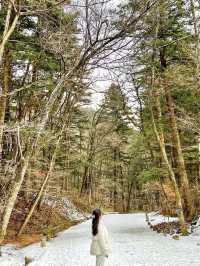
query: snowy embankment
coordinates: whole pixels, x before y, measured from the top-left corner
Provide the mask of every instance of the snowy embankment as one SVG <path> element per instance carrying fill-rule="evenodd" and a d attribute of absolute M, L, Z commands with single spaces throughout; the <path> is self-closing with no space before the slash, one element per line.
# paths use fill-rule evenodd
<path fill-rule="evenodd" d="M 152 212 L 148 214 L 146 214 L 146 220 L 148 223 L 148 224 L 150 227 L 155 229 L 156 226 L 160 225 L 160 229 L 161 227 L 161 225 L 165 224 L 166 227 L 168 225 L 170 235 L 180 234 L 181 235 L 179 226 L 171 226 L 171 229 L 169 225 L 173 223 L 174 223 L 174 225 L 178 224 L 178 218 L 176 217 L 172 217 L 160 215 L 159 212 Z M 200 216 L 199 216 L 190 224 L 186 225 L 188 226 L 188 232 L 193 235 L 200 235 Z M 162 228 L 163 230 L 164 228 L 164 227 Z M 158 226 L 157 229 L 158 231 Z M 160 232 L 161 233 L 162 229 Z"/>
<path fill-rule="evenodd" d="M 43 203 L 48 205 L 53 208 L 56 208 L 62 216 L 73 221 L 79 221 L 84 220 L 88 217 L 87 216 L 83 214 L 80 210 L 78 210 L 72 202 L 66 198 L 62 197 L 63 198 L 59 198 L 54 196 L 46 195 L 43 199 Z"/>
<path fill-rule="evenodd" d="M 165 236 L 162 234 L 158 234 L 150 230 L 145 220 L 145 214 L 141 213 L 136 214 L 110 214 L 103 217 L 104 221 L 112 237 L 113 247 L 113 253 L 109 258 L 106 266 L 192 266 L 200 266 L 200 237 L 198 233 L 185 237 L 181 237 L 180 240 L 174 240 L 169 236 Z M 78 225 L 72 227 L 68 230 L 59 234 L 56 238 L 47 243 L 47 247 L 41 248 L 38 243 L 17 251 L 11 250 L 3 250 L 3 257 L 0 258 L 0 266 L 23 266 L 25 255 L 34 259 L 34 261 L 28 265 L 33 266 L 90 266 L 95 265 L 95 259 L 89 255 L 90 239 L 90 233 L 91 219 Z"/>
<path fill-rule="evenodd" d="M 162 216 L 164 215 L 159 214 L 159 212 L 152 212 L 148 214 L 149 221 L 152 226 L 162 223 L 167 222 L 167 223 L 172 222 L 177 222 L 178 220 L 178 218 L 176 217 Z"/>

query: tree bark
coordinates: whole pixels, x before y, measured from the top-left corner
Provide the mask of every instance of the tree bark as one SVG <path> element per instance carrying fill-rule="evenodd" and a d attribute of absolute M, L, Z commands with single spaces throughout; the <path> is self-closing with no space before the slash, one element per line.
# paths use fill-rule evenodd
<path fill-rule="evenodd" d="M 193 212 L 192 201 L 190 193 L 188 178 L 186 170 L 185 163 L 182 150 L 177 124 L 176 117 L 174 109 L 174 105 L 169 86 L 164 85 L 165 90 L 166 100 L 168 107 L 169 112 L 169 116 L 171 127 L 172 140 L 177 154 L 177 165 L 179 172 L 180 177 L 184 203 L 184 208 L 185 214 L 187 218 L 192 218 Z"/>
<path fill-rule="evenodd" d="M 46 107 L 36 136 L 32 144 L 27 153 L 21 160 L 18 165 L 15 175 L 13 187 L 11 191 L 11 193 L 4 211 L 3 218 L 0 235 L 0 245 L 3 240 L 4 240 L 6 233 L 11 214 L 13 209 L 19 192 L 29 165 L 30 160 L 31 156 L 36 149 L 40 137 L 48 121 L 49 116 L 55 101 L 57 99 L 57 95 L 59 90 L 62 86 L 65 79 L 70 77 L 77 67 L 75 65 L 69 72 L 60 79 L 53 91 L 46 105 Z"/>
<path fill-rule="evenodd" d="M 35 200 L 28 214 L 25 219 L 24 223 L 22 225 L 18 234 L 19 235 L 21 235 L 29 221 L 32 216 L 33 213 L 36 207 L 40 201 L 42 195 L 48 181 L 52 174 L 54 168 L 57 152 L 61 138 L 62 138 L 62 133 L 65 127 L 65 124 L 62 129 L 59 137 L 57 141 L 55 149 L 52 156 L 48 172 L 37 195 Z"/>
<path fill-rule="evenodd" d="M 114 211 L 117 211 L 117 198 L 118 194 L 117 189 L 117 180 L 118 182 L 117 178 L 118 174 L 117 167 L 117 148 L 115 147 L 113 151 L 113 159 L 114 163 L 113 174 L 113 181 L 114 185 L 113 190 L 113 203 Z"/>
<path fill-rule="evenodd" d="M 152 111 L 151 109 L 151 114 L 153 126 L 154 132 L 156 136 L 158 143 L 159 144 L 162 156 L 165 163 L 171 180 L 174 188 L 176 200 L 176 204 L 178 208 L 178 213 L 179 219 L 181 226 L 185 226 L 185 221 L 182 204 L 182 201 L 180 193 L 176 180 L 174 172 L 169 162 L 165 148 L 165 144 L 159 134 L 155 123 L 154 116 Z"/>
<path fill-rule="evenodd" d="M 93 163 L 95 158 L 96 140 L 97 126 L 99 117 L 99 111 L 98 111 L 94 113 L 93 117 L 89 134 L 89 140 L 87 146 L 87 157 L 86 164 L 84 168 L 84 172 L 82 180 L 81 190 L 80 192 L 81 194 L 85 193 L 93 195 L 93 184 L 92 163 Z"/>
<path fill-rule="evenodd" d="M 194 0 L 190 0 L 190 4 L 192 16 L 194 32 L 195 36 L 195 53 L 196 69 L 196 77 L 198 82 L 196 83 L 199 85 L 200 78 L 199 75 L 199 71 L 200 57 L 199 36 L 198 24 L 198 20 L 195 8 Z"/>
<path fill-rule="evenodd" d="M 132 182 L 134 181 L 132 181 L 129 188 L 128 193 L 128 197 L 127 201 L 126 212 L 129 212 L 130 210 L 131 196 L 132 191 L 134 183 Z"/>
<path fill-rule="evenodd" d="M 73 98 L 71 98 L 70 94 L 69 94 L 66 105 L 66 110 L 65 114 L 67 117 L 66 116 L 66 121 L 64 122 L 58 137 L 53 154 L 51 158 L 49 169 L 47 174 L 45 178 L 33 204 L 24 222 L 21 227 L 19 232 L 18 235 L 22 234 L 32 215 L 41 198 L 47 183 L 53 171 L 58 150 L 60 142 L 62 138 L 63 133 L 69 126 L 71 117 L 76 99 L 75 97 Z"/>
<path fill-rule="evenodd" d="M 17 168 L 16 179 L 15 179 L 13 187 L 12 187 L 9 199 L 3 214 L 2 225 L 0 235 L 0 243 L 3 241 L 6 235 L 7 229 L 11 214 L 15 204 L 17 196 L 22 184 L 28 165 L 30 157 L 30 154 L 27 154 L 26 158 L 20 161 L 20 162 Z"/>
<path fill-rule="evenodd" d="M 0 97 L 0 161 L 2 160 L 3 142 L 3 135 L 5 119 L 6 109 L 7 101 L 8 97 L 7 95 L 10 90 L 11 78 L 11 57 L 10 52 L 8 48 L 6 48 L 4 52 L 3 68 L 2 89 L 2 94 Z"/>
<path fill-rule="evenodd" d="M 185 228 L 185 220 L 183 208 L 182 204 L 182 200 L 178 185 L 176 179 L 175 174 L 167 156 L 167 153 L 165 147 L 165 143 L 163 131 L 161 121 L 161 116 L 162 116 L 160 104 L 159 96 L 156 92 L 156 94 L 152 94 L 154 91 L 154 68 L 152 71 L 151 86 L 150 90 L 149 88 L 148 100 L 151 118 L 154 132 L 155 135 L 159 145 L 162 157 L 168 171 L 169 175 L 170 178 L 174 188 L 176 203 L 177 208 L 178 208 L 177 212 L 181 226 Z M 156 103 L 155 107 L 158 114 L 159 119 L 158 124 L 158 128 L 155 121 L 155 119 L 154 114 L 151 101 L 152 101 L 152 96 L 156 97 Z"/>
<path fill-rule="evenodd" d="M 12 22 L 11 23 L 12 11 L 13 7 L 11 2 L 9 2 L 7 12 L 5 24 L 2 40 L 0 44 L 0 65 L 1 65 L 4 52 L 5 47 L 11 35 L 15 29 L 16 26 L 19 18 L 19 13 L 15 14 L 15 16 Z"/>

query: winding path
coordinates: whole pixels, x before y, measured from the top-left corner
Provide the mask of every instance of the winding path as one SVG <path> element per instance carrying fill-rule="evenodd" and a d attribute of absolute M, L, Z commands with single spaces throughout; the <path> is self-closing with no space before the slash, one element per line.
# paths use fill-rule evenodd
<path fill-rule="evenodd" d="M 113 244 L 113 252 L 107 262 L 106 266 L 191 266 L 200 266 L 200 245 L 197 243 L 200 242 L 200 237 L 196 236 L 182 237 L 181 240 L 175 240 L 156 233 L 150 230 L 146 224 L 144 214 L 139 213 L 137 214 L 111 214 L 103 217 L 104 221 L 107 226 L 112 238 Z M 20 254 L 17 255 L 19 260 L 26 255 L 35 257 L 35 261 L 28 265 L 33 266 L 95 266 L 95 259 L 89 255 L 90 237 L 90 225 L 91 221 L 87 221 L 72 228 L 62 233 L 56 238 L 48 243 L 47 248 L 40 248 L 38 244 L 30 246 L 20 251 Z M 22 264 L 12 264 L 12 259 L 10 260 L 10 264 L 3 263 L 0 258 L 0 265 L 5 266 L 22 266 Z"/>

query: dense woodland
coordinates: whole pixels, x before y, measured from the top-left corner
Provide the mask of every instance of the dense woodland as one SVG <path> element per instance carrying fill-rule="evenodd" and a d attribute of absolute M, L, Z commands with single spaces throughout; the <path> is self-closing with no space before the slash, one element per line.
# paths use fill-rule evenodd
<path fill-rule="evenodd" d="M 200 2 L 196 0 L 142 0 L 115 1 L 101 0 L 60 1 L 56 0 L 1 0 L 0 5 L 0 169 L 0 195 L 1 241 L 5 238 L 9 224 L 16 211 L 17 202 L 25 200 L 29 202 L 18 233 L 22 233 L 45 194 L 69 197 L 83 202 L 90 207 L 96 205 L 122 212 L 138 210 L 159 210 L 166 214 L 178 215 L 182 227 L 199 213 L 200 185 L 200 57 L 199 14 Z M 95 84 L 98 78 L 96 73 L 102 73 L 109 82 L 101 84 L 101 102 L 97 104 L 91 102 L 94 95 L 99 92 Z"/>

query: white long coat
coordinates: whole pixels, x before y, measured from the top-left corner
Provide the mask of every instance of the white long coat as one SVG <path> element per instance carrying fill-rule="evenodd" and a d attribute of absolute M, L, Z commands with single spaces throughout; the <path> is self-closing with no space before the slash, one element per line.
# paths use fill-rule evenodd
<path fill-rule="evenodd" d="M 108 256 L 111 252 L 111 243 L 107 229 L 101 220 L 100 221 L 98 227 L 98 231 L 97 235 L 93 236 L 92 239 L 90 251 L 90 254 L 96 256 Z"/>

